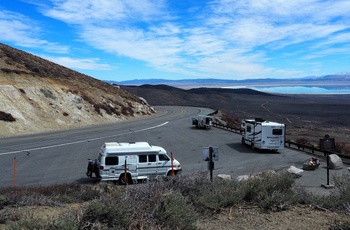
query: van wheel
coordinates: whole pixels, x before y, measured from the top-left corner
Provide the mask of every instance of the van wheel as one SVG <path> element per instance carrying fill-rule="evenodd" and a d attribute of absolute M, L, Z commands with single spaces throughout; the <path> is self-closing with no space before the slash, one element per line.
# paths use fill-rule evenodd
<path fill-rule="evenodd" d="M 124 174 L 125 173 L 121 174 L 118 180 L 119 185 L 133 184 L 133 181 L 130 174 L 127 174 L 127 177 L 125 182 Z"/>
<path fill-rule="evenodd" d="M 172 177 L 172 171 L 170 171 L 167 173 L 167 177 Z M 176 176 L 177 172 L 177 171 L 174 170 L 174 176 Z"/>

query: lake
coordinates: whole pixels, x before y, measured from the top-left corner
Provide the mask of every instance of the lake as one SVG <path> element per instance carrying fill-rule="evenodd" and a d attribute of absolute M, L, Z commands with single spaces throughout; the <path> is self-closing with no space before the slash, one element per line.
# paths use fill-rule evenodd
<path fill-rule="evenodd" d="M 234 86 L 222 87 L 225 88 L 247 88 L 263 92 L 271 93 L 292 94 L 350 94 L 350 87 L 349 85 L 345 86 L 338 86 L 325 85 L 323 86 Z"/>

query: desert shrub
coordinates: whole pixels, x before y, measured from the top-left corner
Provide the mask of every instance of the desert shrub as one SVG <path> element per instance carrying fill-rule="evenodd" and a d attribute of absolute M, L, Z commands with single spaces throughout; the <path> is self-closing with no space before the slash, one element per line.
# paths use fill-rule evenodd
<path fill-rule="evenodd" d="M 192 206 L 188 203 L 186 198 L 181 193 L 170 190 L 170 191 L 166 192 L 162 194 L 159 201 L 161 205 L 160 204 L 160 209 L 156 214 L 158 221 L 158 226 L 162 229 L 173 229 L 176 225 L 176 229 L 196 229 L 196 223 L 197 215 L 194 210 Z"/>
<path fill-rule="evenodd" d="M 82 96 L 83 100 L 91 104 L 91 105 L 95 105 L 96 103 L 95 104 L 94 100 L 91 100 L 93 99 L 84 93 L 82 93 L 81 98 Z"/>
<path fill-rule="evenodd" d="M 97 103 L 90 97 L 85 94 L 84 93 L 81 97 L 87 102 L 91 104 L 94 108 L 95 112 L 102 116 L 102 114 L 101 109 L 103 109 L 108 115 L 117 114 L 115 115 L 120 115 L 120 114 L 117 110 L 117 109 L 108 104 Z"/>
<path fill-rule="evenodd" d="M 287 173 L 278 173 L 268 172 L 261 175 L 253 176 L 247 180 L 241 181 L 240 187 L 239 189 L 244 193 L 243 200 L 247 202 L 251 202 L 256 204 L 262 207 L 260 208 L 273 210 L 278 209 L 283 209 L 287 207 L 292 204 L 295 204 L 298 200 L 296 194 L 292 188 L 294 183 L 294 179 Z"/>
<path fill-rule="evenodd" d="M 225 111 L 225 112 L 222 113 L 222 120 L 226 121 L 227 126 L 233 128 L 239 129 L 240 127 L 240 121 L 232 116 L 230 113 Z"/>
<path fill-rule="evenodd" d="M 350 206 L 349 208 L 350 200 L 350 193 L 349 195 L 350 187 L 350 176 L 348 175 L 343 175 L 339 176 L 334 176 L 333 179 L 335 187 L 335 192 L 328 195 L 310 196 L 306 203 L 316 205 L 327 209 L 334 210 L 345 210 L 349 212 L 350 214 Z"/>
<path fill-rule="evenodd" d="M 336 142 L 335 144 L 335 148 L 336 152 L 340 153 L 344 155 L 350 156 L 350 147 L 344 142 Z"/>
<path fill-rule="evenodd" d="M 328 230 L 350 230 L 350 221 L 348 221 L 344 223 L 340 223 L 336 222 L 328 228 L 330 229 Z"/>
<path fill-rule="evenodd" d="M 98 104 L 99 109 L 101 109 L 105 110 L 105 112 L 109 115 L 118 114 L 118 112 L 115 108 L 108 104 L 109 105 L 103 104 Z"/>
<path fill-rule="evenodd" d="M 128 229 L 132 222 L 132 209 L 130 203 L 125 198 L 125 194 L 121 188 L 114 188 L 113 191 L 106 194 L 99 199 L 95 200 L 91 202 L 83 213 L 82 220 L 82 226 L 87 226 L 87 227 L 82 229 L 92 229 L 88 226 L 101 226 L 102 229 L 108 228 L 109 229 Z"/>
<path fill-rule="evenodd" d="M 0 194 L 2 194 L 2 199 L 0 199 L 0 206 L 18 205 L 22 206 L 27 205 L 39 205 L 56 206 L 60 206 L 64 203 L 73 203 L 78 202 L 87 201 L 99 198 L 100 194 L 98 190 L 92 186 L 87 185 L 71 184 L 61 184 L 57 185 L 46 186 L 30 187 L 31 188 L 23 187 L 8 187 L 0 188 Z"/>
<path fill-rule="evenodd" d="M 198 187 L 203 187 L 208 184 L 212 183 L 208 181 L 207 174 L 206 172 L 200 172 L 195 174 L 186 176 L 185 175 L 181 175 L 174 177 L 172 177 L 168 178 L 169 184 L 168 182 L 169 189 L 174 189 L 172 190 L 178 191 L 185 196 L 190 198 L 193 202 L 193 197 L 196 197 L 198 193 L 197 190 Z"/>
<path fill-rule="evenodd" d="M 173 184 L 179 182 L 175 179 L 161 180 L 138 185 L 138 188 L 135 187 L 128 190 L 127 200 L 128 200 L 132 207 L 133 218 L 134 220 L 132 224 L 133 226 L 137 225 L 144 229 L 194 229 L 197 217 L 197 214 L 192 206 L 189 198 L 181 193 L 182 192 L 178 189 L 179 184 L 172 188 Z"/>
<path fill-rule="evenodd" d="M 2 120 L 8 122 L 13 122 L 17 120 L 9 113 L 5 113 L 7 112 L 0 111 L 0 120 Z"/>
<path fill-rule="evenodd" d="M 23 90 L 25 89 L 20 88 L 19 90 L 22 94 L 26 94 L 27 93 Z"/>
<path fill-rule="evenodd" d="M 241 202 L 243 198 L 244 194 L 239 190 L 239 184 L 237 181 L 221 180 L 215 180 L 212 182 L 208 181 L 196 187 L 196 193 L 193 197 L 194 203 L 199 210 L 203 208 L 211 210 L 215 212 L 223 208 L 225 208 Z"/>
<path fill-rule="evenodd" d="M 346 174 L 345 176 L 345 174 L 341 176 L 336 176 L 333 178 L 335 186 L 338 189 L 340 198 L 341 198 L 342 205 L 350 203 L 350 192 L 349 194 L 350 188 L 350 176 Z"/>
<path fill-rule="evenodd" d="M 63 116 L 68 116 L 70 115 L 66 112 L 63 112 Z"/>
<path fill-rule="evenodd" d="M 127 102 L 129 108 L 134 108 L 133 104 L 129 102 Z"/>
<path fill-rule="evenodd" d="M 310 143 L 309 139 L 308 139 L 304 137 L 299 137 L 296 139 L 296 143 L 306 145 Z"/>
<path fill-rule="evenodd" d="M 27 74 L 27 72 L 26 71 L 18 70 L 11 69 L 5 68 L 1 68 L 0 71 L 3 72 L 7 74 L 14 73 L 19 75 L 23 74 Z M 14 64 L 14 62 L 8 61 L 10 62 L 6 61 L 5 62 L 10 65 Z"/>
<path fill-rule="evenodd" d="M 75 184 L 56 184 L 58 185 L 54 185 L 46 187 L 40 187 L 43 188 L 39 190 L 38 193 L 43 194 L 46 196 L 50 197 L 54 197 L 59 201 L 66 203 L 71 203 L 83 201 L 87 201 L 99 198 L 100 194 L 98 190 L 92 186 L 87 185 Z"/>
<path fill-rule="evenodd" d="M 95 111 L 99 114 L 102 115 L 101 111 L 99 110 L 102 109 L 102 105 L 98 103 L 97 103 L 90 97 L 84 93 L 83 92 L 82 96 L 81 96 L 83 100 L 89 103 L 93 106 Z"/>
<path fill-rule="evenodd" d="M 56 97 L 50 89 L 45 89 L 41 88 L 40 90 L 41 94 L 42 92 L 46 98 L 55 99 L 53 100 L 57 99 Z"/>
<path fill-rule="evenodd" d="M 34 213 L 29 213 L 20 219 L 15 222 L 11 222 L 8 224 L 6 229 L 12 230 L 35 229 L 57 229 L 64 230 L 79 229 L 80 225 L 80 213 L 75 210 L 69 210 L 69 211 L 52 217 L 50 218 L 46 218 L 34 217 Z"/>
<path fill-rule="evenodd" d="M 122 105 L 121 112 L 123 115 L 128 115 L 129 116 L 130 115 L 131 117 L 134 113 L 133 109 L 131 107 L 123 106 Z"/>
<path fill-rule="evenodd" d="M 12 72 L 12 70 L 7 68 L 1 68 L 0 70 L 5 73 L 8 74 Z"/>
<path fill-rule="evenodd" d="M 95 112 L 96 112 L 100 115 L 102 116 L 102 114 L 101 110 L 103 107 L 103 105 L 101 104 L 95 104 L 93 105 Z"/>
<path fill-rule="evenodd" d="M 18 212 L 17 213 L 15 209 L 4 208 L 1 208 L 0 211 L 0 224 L 5 224 L 10 221 L 12 221 L 12 222 L 20 220 L 21 218 Z"/>

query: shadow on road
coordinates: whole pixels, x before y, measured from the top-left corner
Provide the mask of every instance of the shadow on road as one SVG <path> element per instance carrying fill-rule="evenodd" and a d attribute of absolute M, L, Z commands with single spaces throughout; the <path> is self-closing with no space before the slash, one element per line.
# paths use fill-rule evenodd
<path fill-rule="evenodd" d="M 226 145 L 233 149 L 239 152 L 244 153 L 255 153 L 247 146 L 243 145 L 240 143 L 230 143 Z"/>
<path fill-rule="evenodd" d="M 76 182 L 79 184 L 96 184 L 100 182 L 100 180 L 96 178 L 89 178 L 85 177 L 87 178 L 79 178 Z"/>
<path fill-rule="evenodd" d="M 260 153 L 267 154 L 281 154 L 277 151 L 271 150 L 269 150 L 253 149 L 252 150 L 250 146 L 241 144 L 242 143 L 231 143 L 226 145 L 235 150 L 243 153 L 258 154 L 262 154 Z"/>

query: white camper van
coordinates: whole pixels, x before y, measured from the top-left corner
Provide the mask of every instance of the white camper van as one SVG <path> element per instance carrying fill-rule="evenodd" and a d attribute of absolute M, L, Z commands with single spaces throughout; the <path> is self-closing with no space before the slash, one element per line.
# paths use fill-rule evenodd
<path fill-rule="evenodd" d="M 153 146 L 146 142 L 124 142 L 120 143 L 116 142 L 110 142 L 103 144 L 98 154 L 98 158 L 96 163 L 98 167 L 98 177 L 103 181 L 114 181 L 120 184 L 131 183 L 135 180 L 144 180 L 153 179 L 159 176 L 168 176 L 174 174 L 175 175 L 181 173 L 182 169 L 180 163 L 175 159 L 171 159 L 163 148 L 158 146 Z"/>
<path fill-rule="evenodd" d="M 266 121 L 260 118 L 256 118 L 254 119 L 248 119 L 242 120 L 241 126 L 242 140 L 242 144 L 250 145 L 253 149 L 255 148 L 259 149 L 278 150 L 284 149 L 285 139 L 285 125 L 277 122 Z"/>
<path fill-rule="evenodd" d="M 192 125 L 197 126 L 195 127 L 200 128 L 211 129 L 212 127 L 213 116 L 209 115 L 198 115 L 198 117 L 194 118 L 192 118 Z"/>

